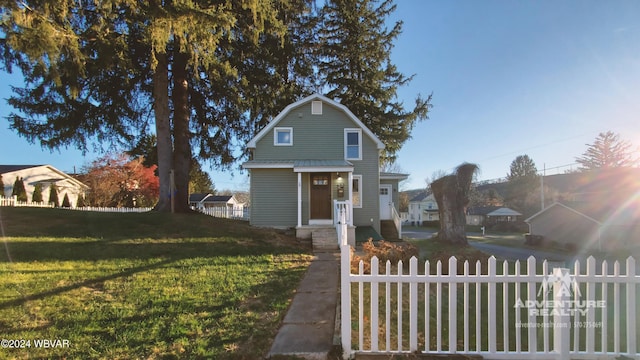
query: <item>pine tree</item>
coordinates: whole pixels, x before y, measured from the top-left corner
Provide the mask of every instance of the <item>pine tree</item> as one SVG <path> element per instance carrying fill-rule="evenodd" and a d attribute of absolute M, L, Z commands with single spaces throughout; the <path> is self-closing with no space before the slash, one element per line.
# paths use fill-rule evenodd
<path fill-rule="evenodd" d="M 52 183 L 50 186 L 49 197 L 49 201 L 48 201 L 51 205 L 52 203 L 54 207 L 59 207 L 58 190 L 56 185 Z"/>
<path fill-rule="evenodd" d="M 527 155 L 520 155 L 515 158 L 510 165 L 510 171 L 507 177 L 507 195 L 505 200 L 508 206 L 525 213 L 534 213 L 535 204 L 539 203 L 539 198 L 537 190 L 539 189 L 539 178 L 536 166 L 533 160 Z"/>
<path fill-rule="evenodd" d="M 4 187 L 3 178 L 2 180 L 2 176 L 0 173 L 0 197 L 5 197 Z"/>
<path fill-rule="evenodd" d="M 62 203 L 61 207 L 66 208 L 70 208 L 71 206 L 70 201 L 68 196 L 69 195 L 65 193 Z"/>
<path fill-rule="evenodd" d="M 18 178 L 16 175 L 16 179 L 14 183 L 12 192 L 11 196 L 15 196 L 17 197 L 17 201 L 23 202 L 27 202 L 28 201 L 25 187 L 24 183 L 23 178 Z"/>
<path fill-rule="evenodd" d="M 92 142 L 101 143 L 130 142 L 153 131 L 147 127 L 148 108 L 153 108 L 155 117 L 155 132 L 158 138 L 158 170 L 162 194 L 156 209 L 167 210 L 170 196 L 175 195 L 177 211 L 188 211 L 188 184 L 191 155 L 191 128 L 194 123 L 199 125 L 198 136 L 209 136 L 216 142 L 200 155 L 214 158 L 227 165 L 235 160 L 232 147 L 235 133 L 254 128 L 231 116 L 220 116 L 217 123 L 210 123 L 211 119 L 199 116 L 191 101 L 195 99 L 216 106 L 223 113 L 233 108 L 244 114 L 247 105 L 235 89 L 238 83 L 246 81 L 229 62 L 229 48 L 236 38 L 256 42 L 265 34 L 274 34 L 280 39 L 286 31 L 277 11 L 290 3 L 248 0 L 217 4 L 198 2 L 115 0 L 104 6 L 99 3 L 64 0 L 51 0 L 24 6 L 23 1 L 7 1 L 3 6 L 0 33 L 6 37 L 1 42 L 0 61 L 10 73 L 13 65 L 20 69 L 26 79 L 24 88 L 16 88 L 8 103 L 18 110 L 8 116 L 11 128 L 32 141 L 39 140 L 41 145 L 52 149 L 73 144 L 85 151 Z M 207 84 L 225 88 L 213 98 L 207 93 L 198 98 L 189 95 L 193 90 L 206 88 Z M 175 170 L 176 192 L 169 188 L 169 172 Z M 252 54 L 244 52 L 242 59 L 248 62 Z M 306 3 L 302 0 L 292 0 L 291 3 Z"/>
<path fill-rule="evenodd" d="M 384 160 L 391 163 L 405 141 L 409 139 L 415 122 L 428 118 L 428 111 L 431 106 L 431 94 L 425 99 L 418 95 L 412 110 L 405 110 L 404 104 L 396 99 L 398 87 L 408 84 L 413 78 L 404 76 L 391 61 L 390 56 L 394 41 L 402 31 L 402 22 L 396 22 L 392 28 L 387 30 L 386 20 L 396 9 L 391 0 L 386 0 L 379 4 L 373 0 L 329 0 L 321 11 L 323 23 L 320 28 L 320 60 L 318 67 L 322 82 L 330 89 L 327 96 L 338 100 L 348 108 L 370 129 L 376 134 L 385 145 Z"/>
<path fill-rule="evenodd" d="M 593 144 L 587 144 L 588 147 L 581 157 L 575 159 L 581 165 L 580 170 L 584 171 L 598 169 L 604 169 L 616 167 L 629 167 L 638 165 L 639 160 L 632 150 L 629 142 L 620 139 L 619 134 L 608 131 L 598 135 Z"/>
<path fill-rule="evenodd" d="M 85 201 L 83 194 L 79 194 L 77 200 L 76 208 L 82 208 L 86 206 Z"/>
<path fill-rule="evenodd" d="M 37 203 L 39 203 L 43 202 L 43 198 L 42 193 L 43 188 L 41 183 L 36 183 L 34 187 L 32 198 L 32 202 Z"/>

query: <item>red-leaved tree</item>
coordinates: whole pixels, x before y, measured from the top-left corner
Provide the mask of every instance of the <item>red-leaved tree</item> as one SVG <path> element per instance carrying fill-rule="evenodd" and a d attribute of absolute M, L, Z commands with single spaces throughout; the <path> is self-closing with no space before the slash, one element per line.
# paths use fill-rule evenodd
<path fill-rule="evenodd" d="M 157 202 L 159 194 L 159 179 L 154 173 L 156 166 L 147 167 L 143 166 L 143 158 L 132 159 L 125 154 L 109 155 L 99 158 L 83 169 L 85 174 L 82 179 L 90 188 L 84 202 L 89 206 L 122 207 L 145 207 L 152 206 Z"/>

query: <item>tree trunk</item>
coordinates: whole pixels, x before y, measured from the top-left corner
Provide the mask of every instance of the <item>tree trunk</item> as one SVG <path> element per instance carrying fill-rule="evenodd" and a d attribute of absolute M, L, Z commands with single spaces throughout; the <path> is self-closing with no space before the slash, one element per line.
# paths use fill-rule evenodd
<path fill-rule="evenodd" d="M 438 238 L 453 244 L 466 245 L 468 244 L 465 231 L 466 219 L 464 206 L 459 206 L 458 195 L 456 192 L 457 186 L 457 178 L 453 175 L 449 175 L 435 181 L 432 185 L 432 190 L 438 204 L 440 229 L 438 234 Z"/>
<path fill-rule="evenodd" d="M 190 210 L 188 201 L 189 191 L 189 173 L 192 156 L 190 142 L 190 134 L 189 125 L 190 121 L 188 91 L 187 66 L 188 55 L 180 52 L 180 37 L 176 36 L 174 47 L 174 60 L 172 65 L 174 86 L 173 87 L 174 121 L 174 158 L 175 184 L 176 188 L 175 195 L 175 208 L 176 212 L 187 212 Z"/>
<path fill-rule="evenodd" d="M 158 164 L 159 184 L 159 200 L 155 207 L 155 210 L 167 212 L 171 210 L 171 201 L 172 191 L 170 181 L 170 172 L 173 166 L 173 149 L 171 137 L 171 127 L 169 103 L 169 89 L 167 53 L 157 53 L 156 58 L 158 62 L 153 78 L 153 88 L 154 108 L 156 127 Z"/>

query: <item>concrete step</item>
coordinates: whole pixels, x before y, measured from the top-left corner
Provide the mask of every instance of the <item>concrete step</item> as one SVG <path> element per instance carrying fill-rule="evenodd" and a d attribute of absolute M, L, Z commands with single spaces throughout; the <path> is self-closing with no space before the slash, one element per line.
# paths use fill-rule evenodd
<path fill-rule="evenodd" d="M 339 249 L 338 242 L 337 231 L 333 228 L 328 228 L 326 229 L 320 229 L 312 231 L 312 241 L 313 249 L 331 250 L 335 250 Z"/>

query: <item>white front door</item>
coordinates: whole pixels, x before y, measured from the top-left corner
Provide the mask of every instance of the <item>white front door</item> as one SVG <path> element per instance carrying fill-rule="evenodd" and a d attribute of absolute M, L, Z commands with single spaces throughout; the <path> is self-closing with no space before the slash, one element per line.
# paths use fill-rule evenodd
<path fill-rule="evenodd" d="M 388 220 L 392 218 L 391 210 L 392 202 L 392 185 L 384 184 L 386 185 L 380 185 L 379 195 L 380 209 L 380 220 Z"/>

